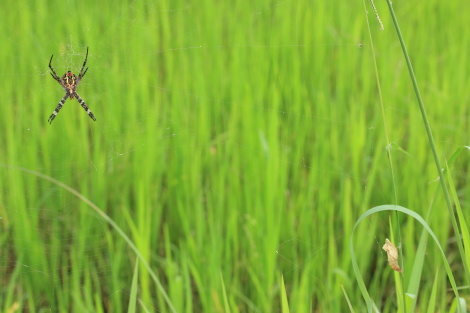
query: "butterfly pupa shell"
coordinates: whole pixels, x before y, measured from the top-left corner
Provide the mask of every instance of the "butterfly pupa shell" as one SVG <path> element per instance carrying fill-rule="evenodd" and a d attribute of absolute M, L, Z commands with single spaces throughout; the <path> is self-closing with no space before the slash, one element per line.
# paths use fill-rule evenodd
<path fill-rule="evenodd" d="M 389 266 L 394 270 L 402 273 L 402 269 L 400 267 L 398 263 L 398 251 L 396 247 L 387 239 L 386 239 L 382 249 L 386 251 L 386 254 L 387 252 Z"/>

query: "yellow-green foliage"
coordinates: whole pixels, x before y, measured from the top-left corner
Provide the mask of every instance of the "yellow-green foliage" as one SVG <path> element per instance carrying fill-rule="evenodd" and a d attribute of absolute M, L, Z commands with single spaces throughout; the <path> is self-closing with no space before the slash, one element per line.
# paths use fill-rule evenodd
<path fill-rule="evenodd" d="M 402 54 L 385 3 L 375 3 L 385 29 L 381 31 L 371 8 L 368 15 L 374 40 L 390 141 L 386 140 L 362 1 L 218 1 L 214 0 L 192 1 L 9 1 L 2 1 L 0 13 L 0 144 L 0 272 L 1 282 L 0 311 L 55 312 L 123 312 L 136 304 L 136 311 L 151 312 L 274 312 L 304 312 L 345 312 L 349 310 L 341 288 L 342 283 L 353 308 L 361 313 L 366 307 L 352 269 L 349 241 L 355 221 L 371 207 L 394 203 L 396 190 L 398 204 L 424 216 L 434 200 L 434 208 L 428 222 L 448 257 L 457 253 L 442 196 L 434 199 L 437 175 Z M 469 12 L 464 1 L 429 1 L 422 2 L 394 1 L 442 160 L 468 141 Z M 354 241 L 359 267 L 371 296 L 384 312 L 396 312 L 395 290 L 382 245 L 390 231 L 387 213 L 376 213 L 354 232 Z M 447 311 L 453 298 L 438 247 L 428 243 L 416 308 L 423 312 L 431 298 L 439 311 Z M 88 46 L 88 71 L 77 90 L 97 118 L 94 123 L 75 100 L 68 100 L 50 126 L 46 121 L 65 92 L 49 74 L 48 61 L 54 53 L 54 69 L 60 77 L 68 70 L 77 74 L 82 64 Z M 162 284 L 163 292 L 140 259 L 138 273 L 133 273 L 138 258 L 123 236 L 87 203 L 60 186 L 18 168 L 36 171 L 65 183 L 98 206 L 126 234 Z M 422 228 L 409 218 L 400 219 L 404 273 L 412 267 Z M 456 194 L 462 198 L 462 213 L 468 217 L 468 155 L 463 153 L 452 170 Z M 392 142 L 410 154 L 394 153 L 395 192 L 385 148 Z M 465 284 L 460 260 L 449 258 L 458 287 Z"/>

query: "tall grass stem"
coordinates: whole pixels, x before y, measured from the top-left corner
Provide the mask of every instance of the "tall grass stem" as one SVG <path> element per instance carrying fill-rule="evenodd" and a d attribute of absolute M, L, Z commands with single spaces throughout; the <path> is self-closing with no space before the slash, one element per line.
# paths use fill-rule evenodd
<path fill-rule="evenodd" d="M 403 52 L 407 65 L 410 76 L 417 99 L 430 145 L 439 176 L 440 183 L 442 188 L 449 213 L 456 238 L 460 255 L 462 259 L 466 275 L 467 283 L 470 284 L 470 278 L 465 260 L 465 252 L 463 246 L 459 228 L 453 210 L 449 192 L 445 180 L 442 167 L 440 163 L 436 146 L 433 137 L 431 129 L 422 98 L 419 89 L 416 77 L 414 73 L 410 58 L 395 14 L 393 8 L 391 0 L 387 0 L 387 2 L 391 15 Z"/>

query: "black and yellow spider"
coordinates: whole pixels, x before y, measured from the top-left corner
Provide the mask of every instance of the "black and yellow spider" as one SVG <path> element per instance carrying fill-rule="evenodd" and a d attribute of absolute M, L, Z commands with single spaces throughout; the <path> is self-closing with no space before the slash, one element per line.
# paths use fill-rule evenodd
<path fill-rule="evenodd" d="M 88 53 L 88 46 L 85 60 L 78 76 L 78 78 L 70 70 L 66 73 L 60 78 L 56 73 L 51 65 L 53 54 L 50 60 L 49 67 L 51 71 L 51 75 L 62 87 L 66 92 L 63 98 L 61 99 L 53 113 L 50 116 L 48 120 L 50 124 L 59 112 L 68 97 L 72 99 L 76 98 L 79 103 L 84 109 L 92 120 L 97 121 L 93 114 L 89 109 L 86 104 L 76 91 L 77 87 L 81 80 L 87 72 L 88 68 L 84 69 L 86 65 L 87 61 Z"/>

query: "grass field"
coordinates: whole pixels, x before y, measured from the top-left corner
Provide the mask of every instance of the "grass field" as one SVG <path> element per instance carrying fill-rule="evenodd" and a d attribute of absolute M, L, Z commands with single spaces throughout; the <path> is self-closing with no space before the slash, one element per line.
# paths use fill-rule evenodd
<path fill-rule="evenodd" d="M 439 184 L 438 175 L 402 50 L 385 1 L 375 3 L 385 28 L 382 32 L 368 0 L 366 14 L 362 1 L 104 1 L 3 1 L 0 12 L 0 97 L 3 103 L 0 118 L 0 312 L 253 312 L 350 312 L 342 286 L 355 312 L 364 312 L 367 308 L 353 269 L 349 243 L 352 235 L 358 265 L 370 296 L 381 312 L 402 312 L 403 288 L 419 282 L 416 312 L 456 312 L 456 303 L 438 247 L 430 238 L 424 252 L 418 249 L 423 227 L 407 214 L 382 212 L 366 217 L 353 232 L 356 221 L 367 209 L 386 204 L 398 204 L 424 217 L 442 246 L 458 286 L 468 286 L 468 276 L 456 238 Z M 415 70 L 442 165 L 460 147 L 469 144 L 470 15 L 465 1 L 395 1 L 394 7 Z M 97 119 L 94 123 L 75 100 L 68 100 L 51 125 L 46 122 L 65 92 L 49 75 L 49 59 L 60 77 L 69 69 L 78 75 L 89 46 L 88 71 L 77 90 Z M 470 190 L 468 184 L 469 154 L 467 149 L 453 163 L 450 172 L 467 221 Z M 402 276 L 389 268 L 383 246 L 386 237 L 401 247 Z M 415 261 L 424 256 L 419 275 L 412 268 Z M 459 296 L 470 303 L 469 290 L 462 288 Z M 390 161 L 386 148 L 392 146 Z"/>

